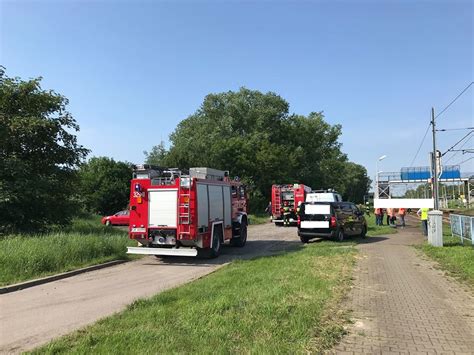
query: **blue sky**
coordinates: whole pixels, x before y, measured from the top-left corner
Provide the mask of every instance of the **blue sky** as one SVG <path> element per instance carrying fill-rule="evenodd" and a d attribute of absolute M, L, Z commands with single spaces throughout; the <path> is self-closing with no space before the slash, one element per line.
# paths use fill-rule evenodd
<path fill-rule="evenodd" d="M 242 86 L 252 89 L 276 92 L 289 102 L 291 112 L 306 114 L 312 111 L 324 111 L 327 122 L 343 124 L 343 151 L 354 161 L 365 166 L 373 177 L 377 157 L 384 154 L 388 156 L 380 165 L 380 171 L 397 171 L 403 166 L 410 166 L 428 123 L 432 105 L 439 113 L 473 78 L 473 1 L 463 1 L 199 1 L 0 1 L 0 63 L 6 67 L 8 75 L 26 78 L 43 76 L 43 88 L 52 89 L 70 98 L 69 109 L 80 125 L 79 141 L 97 156 L 102 155 L 137 163 L 143 161 L 143 152 L 168 137 L 179 121 L 195 111 L 207 93 L 235 90 Z M 439 118 L 439 128 L 473 127 L 474 86 Z M 443 152 L 464 135 L 464 130 L 438 134 L 439 147 Z M 414 165 L 427 165 L 431 139 L 429 134 Z M 474 171 L 474 159 L 463 164 L 463 170 Z M 469 156 L 458 154 L 449 163 L 457 163 Z M 474 138 L 463 147 L 473 147 Z"/>

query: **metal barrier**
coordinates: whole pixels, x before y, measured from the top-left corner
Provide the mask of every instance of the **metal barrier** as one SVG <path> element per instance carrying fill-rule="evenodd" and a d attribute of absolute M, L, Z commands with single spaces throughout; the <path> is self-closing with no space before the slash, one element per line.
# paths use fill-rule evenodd
<path fill-rule="evenodd" d="M 450 214 L 450 221 L 452 236 L 457 236 L 461 238 L 461 243 L 464 243 L 464 240 L 470 241 L 474 246 L 474 240 L 472 234 L 474 230 L 474 216 L 459 215 L 455 214 Z"/>

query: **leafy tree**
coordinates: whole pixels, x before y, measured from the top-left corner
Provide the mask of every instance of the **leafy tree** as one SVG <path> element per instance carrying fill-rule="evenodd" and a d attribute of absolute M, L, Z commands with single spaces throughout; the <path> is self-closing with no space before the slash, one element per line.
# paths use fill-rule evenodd
<path fill-rule="evenodd" d="M 147 155 L 147 163 L 155 162 L 166 165 L 187 168 L 191 166 L 207 166 L 231 171 L 231 173 L 239 176 L 252 187 L 252 198 L 251 205 L 254 210 L 263 208 L 270 196 L 271 184 L 300 182 L 316 188 L 332 187 L 345 192 L 347 183 L 355 181 L 366 187 L 361 171 L 348 164 L 346 155 L 341 152 L 341 145 L 338 140 L 341 133 L 341 125 L 329 125 L 321 112 L 314 112 L 306 116 L 289 114 L 289 105 L 282 97 L 270 92 L 266 94 L 242 88 L 237 92 L 227 92 L 207 95 L 200 108 L 186 119 L 180 122 L 170 137 L 171 147 L 167 152 L 162 145 L 154 147 Z M 358 196 L 360 192 L 354 187 L 350 193 Z M 346 176 L 347 171 L 354 175 L 350 180 Z"/>
<path fill-rule="evenodd" d="M 350 162 L 345 163 L 344 176 L 344 190 L 341 190 L 344 199 L 356 203 L 364 203 L 364 195 L 366 195 L 371 183 L 371 179 L 367 175 L 367 170 L 363 166 Z"/>
<path fill-rule="evenodd" d="M 68 102 L 67 98 L 50 90 L 42 90 L 41 85 L 41 77 L 26 81 L 6 76 L 4 68 L 0 67 L 0 231 L 17 230 L 41 230 L 51 225 L 68 223 L 78 206 L 73 200 L 76 172 L 76 167 L 89 151 L 78 144 L 75 134 L 79 128 L 72 116 L 66 109 Z"/>
<path fill-rule="evenodd" d="M 151 151 L 150 152 L 144 151 L 145 157 L 145 162 L 148 164 L 156 165 L 161 166 L 166 166 L 167 164 L 166 160 L 167 154 L 168 153 L 164 145 L 164 142 L 161 142 L 159 145 L 153 146 Z"/>
<path fill-rule="evenodd" d="M 86 163 L 81 165 L 79 172 L 80 184 L 81 190 L 80 197 L 84 205 L 89 212 L 105 215 L 114 213 L 126 207 L 129 201 L 130 181 L 132 173 L 132 169 L 130 164 L 105 157 L 93 157 Z"/>

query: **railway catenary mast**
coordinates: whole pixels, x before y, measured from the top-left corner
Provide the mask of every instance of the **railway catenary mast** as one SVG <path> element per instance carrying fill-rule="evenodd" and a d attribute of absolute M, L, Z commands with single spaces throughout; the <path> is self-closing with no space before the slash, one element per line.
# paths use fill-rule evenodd
<path fill-rule="evenodd" d="M 229 179 L 228 172 L 207 168 L 190 168 L 188 175 L 177 169 L 168 169 L 150 165 L 137 165 L 134 170 L 130 194 L 130 214 L 129 237 L 137 241 L 140 247 L 128 247 L 128 254 L 139 254 L 217 257 L 220 253 L 222 245 L 227 241 L 233 246 L 244 247 L 247 237 L 247 197 L 245 188 L 239 181 Z"/>

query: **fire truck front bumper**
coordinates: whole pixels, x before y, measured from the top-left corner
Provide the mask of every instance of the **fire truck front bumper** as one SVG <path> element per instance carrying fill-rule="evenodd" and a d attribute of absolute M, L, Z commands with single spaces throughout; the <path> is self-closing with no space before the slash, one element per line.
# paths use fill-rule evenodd
<path fill-rule="evenodd" d="M 197 249 L 189 248 L 161 248 L 139 247 L 128 247 L 127 254 L 155 255 L 170 256 L 197 256 L 198 254 Z"/>

